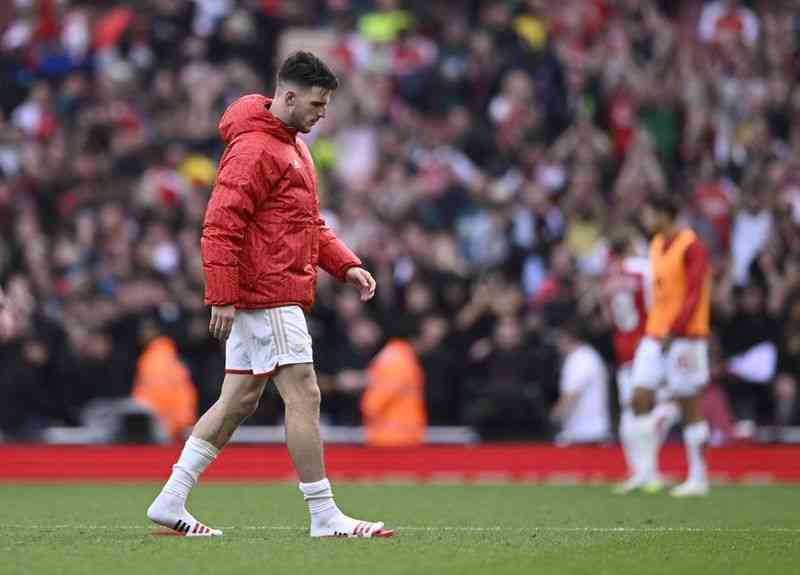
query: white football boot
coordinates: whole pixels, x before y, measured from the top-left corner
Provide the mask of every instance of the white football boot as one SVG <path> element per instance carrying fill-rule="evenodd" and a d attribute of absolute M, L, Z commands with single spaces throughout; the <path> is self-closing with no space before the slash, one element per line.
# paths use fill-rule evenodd
<path fill-rule="evenodd" d="M 675 487 L 670 492 L 671 497 L 681 498 L 703 496 L 708 495 L 709 489 L 708 482 L 704 481 L 687 480 L 687 481 Z"/>
<path fill-rule="evenodd" d="M 182 503 L 176 497 L 172 497 L 168 494 L 161 493 L 153 502 L 147 511 L 147 516 L 152 522 L 172 530 L 175 534 L 190 537 L 210 537 L 223 535 L 222 530 L 211 528 L 198 521 L 187 511 Z"/>
<path fill-rule="evenodd" d="M 617 495 L 626 495 L 638 492 L 649 494 L 655 494 L 661 492 L 665 486 L 664 481 L 659 477 L 649 479 L 635 476 L 633 476 L 628 479 L 614 488 L 613 493 Z"/>
<path fill-rule="evenodd" d="M 394 530 L 384 528 L 384 522 L 374 522 L 362 521 L 348 517 L 342 513 L 339 513 L 328 521 L 324 523 L 312 520 L 311 527 L 309 533 L 311 537 L 318 538 L 330 537 L 353 538 L 384 538 L 394 536 Z"/>

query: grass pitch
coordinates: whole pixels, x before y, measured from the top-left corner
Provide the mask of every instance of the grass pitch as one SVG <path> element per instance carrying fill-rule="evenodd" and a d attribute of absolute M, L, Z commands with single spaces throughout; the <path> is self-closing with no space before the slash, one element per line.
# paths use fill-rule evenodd
<path fill-rule="evenodd" d="M 201 484 L 190 498 L 190 508 L 202 522 L 225 529 L 225 537 L 212 539 L 155 536 L 143 513 L 161 485 L 0 485 L 0 574 L 204 575 L 253 574 L 385 575 L 402 574 L 595 574 L 624 575 L 699 573 L 703 575 L 768 573 L 776 575 L 800 573 L 800 488 L 786 486 L 717 488 L 705 499 L 673 500 L 666 495 L 615 497 L 607 487 L 566 487 L 519 485 L 334 485 L 340 507 L 358 517 L 383 520 L 399 530 L 394 538 L 382 540 L 311 540 L 306 534 L 306 509 L 294 484 Z"/>

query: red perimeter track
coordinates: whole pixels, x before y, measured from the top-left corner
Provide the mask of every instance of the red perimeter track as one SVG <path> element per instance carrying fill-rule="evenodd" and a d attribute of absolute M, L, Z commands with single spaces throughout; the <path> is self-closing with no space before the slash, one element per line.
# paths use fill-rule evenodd
<path fill-rule="evenodd" d="M 617 447 L 583 447 L 561 448 L 543 444 L 485 444 L 478 446 L 430 446 L 415 448 L 382 449 L 351 446 L 330 446 L 326 451 L 328 472 L 331 478 L 353 480 L 482 481 L 607 481 L 620 479 L 624 475 L 623 458 Z M 178 455 L 180 447 L 140 446 L 36 446 L 0 445 L 0 481 L 121 481 L 164 480 Z M 735 446 L 708 450 L 712 477 L 720 480 L 800 482 L 800 446 Z M 296 479 L 284 446 L 230 446 L 203 476 L 207 480 L 242 481 L 289 480 Z M 681 445 L 668 445 L 661 454 L 662 470 L 669 476 L 678 477 L 685 473 L 684 453 Z"/>

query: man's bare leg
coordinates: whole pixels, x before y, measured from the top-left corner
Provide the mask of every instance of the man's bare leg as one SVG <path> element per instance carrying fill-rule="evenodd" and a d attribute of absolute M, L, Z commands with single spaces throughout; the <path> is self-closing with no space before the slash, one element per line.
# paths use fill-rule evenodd
<path fill-rule="evenodd" d="M 307 363 L 284 366 L 273 380 L 285 404 L 285 424 L 288 450 L 300 480 L 299 488 L 308 504 L 311 517 L 310 536 L 315 537 L 386 537 L 392 535 L 392 531 L 385 530 L 382 522 L 361 521 L 348 517 L 339 510 L 334 501 L 330 481 L 326 478 L 319 424 L 320 394 L 312 364 Z"/>
<path fill-rule="evenodd" d="M 169 479 L 158 496 L 148 509 L 147 515 L 154 522 L 188 535 L 222 535 L 221 531 L 209 528 L 198 521 L 186 510 L 186 501 L 191 490 L 204 470 L 216 457 L 242 422 L 256 410 L 267 378 L 244 374 L 226 374 L 219 399 L 200 419 L 186 443 Z"/>
<path fill-rule="evenodd" d="M 623 422 L 625 427 L 622 431 L 625 435 L 630 459 L 633 466 L 633 473 L 631 477 L 615 489 L 615 493 L 624 494 L 639 490 L 652 492 L 659 491 L 663 485 L 658 476 L 657 458 L 659 443 L 659 436 L 656 419 L 653 412 L 655 403 L 655 391 L 644 387 L 635 387 L 632 395 L 631 406 L 632 415 Z"/>
<path fill-rule="evenodd" d="M 321 396 L 312 364 L 296 364 L 283 367 L 273 380 L 283 400 L 285 407 L 285 426 L 287 446 L 295 468 L 302 483 L 312 483 L 325 479 L 325 472 L 319 420 Z"/>
<path fill-rule="evenodd" d="M 258 377 L 248 374 L 229 374 L 225 376 L 219 398 L 197 422 L 192 432 L 191 436 L 207 442 L 214 446 L 217 450 L 221 450 L 227 443 L 234 432 L 257 408 L 267 380 L 265 376 Z"/>

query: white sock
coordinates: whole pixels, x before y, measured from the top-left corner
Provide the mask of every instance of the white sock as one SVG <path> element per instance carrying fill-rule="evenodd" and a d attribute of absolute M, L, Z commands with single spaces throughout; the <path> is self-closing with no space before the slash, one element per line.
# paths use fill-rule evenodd
<path fill-rule="evenodd" d="M 341 513 L 334 501 L 331 485 L 327 478 L 315 482 L 309 483 L 299 483 L 299 488 L 308 504 L 310 514 L 313 521 L 320 524 L 324 524 L 334 517 Z"/>
<path fill-rule="evenodd" d="M 689 469 L 688 480 L 692 482 L 707 483 L 707 468 L 704 453 L 704 448 L 709 436 L 709 427 L 707 421 L 703 421 L 685 426 L 683 434 Z"/>
<path fill-rule="evenodd" d="M 637 462 L 637 469 L 639 477 L 647 481 L 651 481 L 656 478 L 657 468 L 658 437 L 656 430 L 655 420 L 652 413 L 640 416 L 634 416 L 632 419 L 631 430 L 632 444 L 634 447 L 633 452 Z"/>
<path fill-rule="evenodd" d="M 620 441 L 630 476 L 638 476 L 638 460 L 636 450 L 635 440 L 632 427 L 634 415 L 630 409 L 624 408 L 621 414 L 619 432 Z"/>
<path fill-rule="evenodd" d="M 679 421 L 681 413 L 680 409 L 675 402 L 670 401 L 657 404 L 653 410 L 653 416 L 655 421 L 657 436 L 657 441 L 659 447 L 664 443 L 672 427 Z"/>
<path fill-rule="evenodd" d="M 186 442 L 177 463 L 173 467 L 172 474 L 162 489 L 162 493 L 166 493 L 177 497 L 184 505 L 191 489 L 196 484 L 201 473 L 212 463 L 219 453 L 218 449 L 208 442 L 191 435 Z"/>

